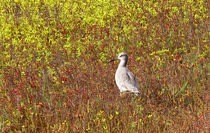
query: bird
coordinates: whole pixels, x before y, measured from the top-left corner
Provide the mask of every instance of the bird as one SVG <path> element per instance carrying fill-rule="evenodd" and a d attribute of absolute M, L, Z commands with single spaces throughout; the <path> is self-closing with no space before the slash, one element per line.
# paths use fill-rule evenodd
<path fill-rule="evenodd" d="M 120 62 L 118 66 L 117 70 L 115 74 L 115 78 L 116 84 L 120 91 L 120 95 L 124 92 L 131 92 L 138 96 L 139 96 L 140 92 L 139 91 L 139 85 L 134 74 L 129 70 L 126 66 L 128 62 L 128 56 L 125 52 L 121 52 L 117 58 L 113 58 L 115 59 L 109 61 L 108 63 L 112 62 L 116 60 L 120 60 Z"/>

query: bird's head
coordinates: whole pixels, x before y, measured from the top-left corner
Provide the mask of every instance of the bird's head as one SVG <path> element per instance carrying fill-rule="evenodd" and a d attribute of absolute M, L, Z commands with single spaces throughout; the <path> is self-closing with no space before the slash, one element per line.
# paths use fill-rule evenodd
<path fill-rule="evenodd" d="M 124 52 L 123 52 L 119 54 L 119 56 L 112 60 L 108 62 L 108 63 L 112 62 L 116 60 L 121 60 L 122 62 L 122 60 L 126 62 L 127 62 L 128 59 L 128 55 Z"/>

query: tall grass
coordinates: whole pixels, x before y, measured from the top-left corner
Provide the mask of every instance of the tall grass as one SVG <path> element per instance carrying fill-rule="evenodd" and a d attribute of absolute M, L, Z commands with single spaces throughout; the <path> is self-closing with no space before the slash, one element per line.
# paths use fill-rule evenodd
<path fill-rule="evenodd" d="M 1 30 L 0 53 L 0 132 L 7 132 L 208 132 L 209 128 L 208 113 L 208 64 L 209 60 L 208 33 L 207 1 L 161 1 L 157 2 L 137 0 L 133 1 L 66 1 L 37 1 L 29 2 L 18 0 L 7 0 L 0 3 L 1 14 L 0 23 Z M 140 86 L 141 96 L 138 97 L 129 93 L 119 96 L 119 90 L 115 84 L 114 77 L 118 62 L 107 65 L 107 61 L 115 57 L 121 51 L 126 51 L 129 56 L 128 68 L 137 76 Z"/>

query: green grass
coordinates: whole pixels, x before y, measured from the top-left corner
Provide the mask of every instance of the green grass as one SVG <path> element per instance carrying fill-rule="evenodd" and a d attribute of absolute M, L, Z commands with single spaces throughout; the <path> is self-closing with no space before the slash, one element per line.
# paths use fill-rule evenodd
<path fill-rule="evenodd" d="M 21 0 L 6 0 L 0 3 L 0 127 L 0 132 L 209 132 L 208 109 L 208 77 L 209 61 L 208 56 L 209 52 L 208 41 L 208 2 L 203 0 L 182 2 L 174 1 L 160 1 L 156 2 L 139 0 L 131 1 L 126 0 L 122 1 L 101 0 L 97 1 L 37 1 L 29 2 Z M 139 82 L 141 95 L 137 97 L 129 93 L 119 96 L 119 90 L 115 84 L 114 77 L 118 62 L 109 64 L 106 63 L 115 57 L 122 51 L 126 51 L 129 56 L 128 68 L 136 75 Z"/>

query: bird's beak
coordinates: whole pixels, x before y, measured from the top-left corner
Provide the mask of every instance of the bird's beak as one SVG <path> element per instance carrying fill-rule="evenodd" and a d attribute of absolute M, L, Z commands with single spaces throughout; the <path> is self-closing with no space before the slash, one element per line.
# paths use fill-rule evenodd
<path fill-rule="evenodd" d="M 118 57 L 114 59 L 108 62 L 108 63 L 112 62 L 119 59 L 118 58 Z"/>

